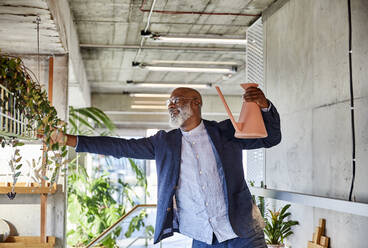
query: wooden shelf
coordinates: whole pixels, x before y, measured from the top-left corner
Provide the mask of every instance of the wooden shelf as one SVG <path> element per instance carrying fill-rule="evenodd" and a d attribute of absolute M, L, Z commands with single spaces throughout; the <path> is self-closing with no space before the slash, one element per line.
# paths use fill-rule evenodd
<path fill-rule="evenodd" d="M 46 186 L 41 186 L 37 183 L 31 183 L 28 185 L 25 183 L 16 183 L 14 191 L 18 194 L 52 194 L 56 193 L 57 189 L 57 186 L 55 182 L 52 186 L 49 182 Z M 6 194 L 12 191 L 12 184 L 10 183 L 4 183 L 0 182 L 0 194 Z"/>
<path fill-rule="evenodd" d="M 56 238 L 53 236 L 49 236 L 48 235 L 46 244 L 41 242 L 41 237 L 37 236 L 9 236 L 6 240 L 5 242 L 1 242 L 0 244 L 0 248 L 22 248 L 26 247 L 29 248 L 53 248 L 55 244 Z"/>

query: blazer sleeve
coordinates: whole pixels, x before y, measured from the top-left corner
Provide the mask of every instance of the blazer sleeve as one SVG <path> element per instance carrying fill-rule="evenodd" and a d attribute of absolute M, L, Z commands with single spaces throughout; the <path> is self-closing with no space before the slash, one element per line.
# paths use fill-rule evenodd
<path fill-rule="evenodd" d="M 104 155 L 109 155 L 113 156 L 117 158 L 126 157 L 140 159 L 154 159 L 155 155 L 155 149 L 153 140 L 153 136 L 146 138 L 134 139 L 114 138 L 116 137 L 97 136 L 93 137 L 85 136 L 78 136 L 78 143 L 76 148 L 76 152 L 86 152 Z"/>
<path fill-rule="evenodd" d="M 235 131 L 230 120 L 225 120 L 222 125 L 225 125 L 227 130 L 224 132 L 228 135 L 236 142 L 244 149 L 250 150 L 248 149 L 268 148 L 274 146 L 280 143 L 281 139 L 280 118 L 277 110 L 275 106 L 271 102 L 272 106 L 271 109 L 267 112 L 262 111 L 262 115 L 268 135 L 266 138 L 250 139 L 239 139 L 234 137 Z"/>

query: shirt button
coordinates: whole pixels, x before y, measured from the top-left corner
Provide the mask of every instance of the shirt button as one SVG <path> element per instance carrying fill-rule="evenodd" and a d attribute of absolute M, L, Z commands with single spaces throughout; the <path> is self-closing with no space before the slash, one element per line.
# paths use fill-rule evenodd
<path fill-rule="evenodd" d="M 205 205 L 208 206 L 208 202 L 206 202 Z"/>
<path fill-rule="evenodd" d="M 171 208 L 167 208 L 167 212 L 171 211 Z"/>
<path fill-rule="evenodd" d="M 202 186 L 202 189 L 205 189 L 205 186 Z"/>
<path fill-rule="evenodd" d="M 213 219 L 209 218 L 209 222 L 213 221 L 211 220 Z"/>
<path fill-rule="evenodd" d="M 200 170 L 199 173 L 202 174 L 202 170 Z"/>
<path fill-rule="evenodd" d="M 193 146 L 195 143 L 196 142 L 192 142 Z"/>
<path fill-rule="evenodd" d="M 196 156 L 197 160 L 199 157 L 198 153 Z"/>

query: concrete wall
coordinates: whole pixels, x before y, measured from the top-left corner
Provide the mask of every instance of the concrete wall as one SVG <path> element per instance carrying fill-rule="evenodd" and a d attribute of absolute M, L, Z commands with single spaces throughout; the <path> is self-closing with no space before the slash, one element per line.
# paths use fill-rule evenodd
<path fill-rule="evenodd" d="M 348 200 L 352 174 L 351 157 L 352 149 L 349 82 L 348 51 L 348 12 L 346 0 L 290 0 L 283 3 L 279 9 L 265 11 L 264 18 L 266 87 L 268 97 L 273 100 L 280 113 L 283 139 L 279 146 L 266 151 L 266 185 L 271 188 L 306 193 Z M 353 73 L 355 100 L 355 118 L 357 170 L 354 194 L 356 201 L 368 203 L 368 169 L 366 165 L 368 161 L 368 80 L 368 25 L 368 2 L 364 0 L 352 0 L 353 56 Z M 289 240 L 293 247 L 306 247 L 307 241 L 312 239 L 313 230 L 318 224 L 318 218 L 327 219 L 327 234 L 331 239 L 331 247 L 338 248 L 349 247 L 360 248 L 367 247 L 366 236 L 368 228 L 368 218 L 293 204 L 292 210 L 293 218 L 299 220 L 301 224 L 295 229 L 295 233 Z"/>
<path fill-rule="evenodd" d="M 54 20 L 57 25 L 57 28 L 61 38 L 62 43 L 69 55 L 69 88 L 68 99 L 69 105 L 76 107 L 83 107 L 90 106 L 91 102 L 90 95 L 90 85 L 89 85 L 84 66 L 80 52 L 78 35 L 74 24 L 72 14 L 70 10 L 69 4 L 67 0 L 47 0 L 47 3 Z"/>
<path fill-rule="evenodd" d="M 68 103 L 68 55 L 58 55 L 54 57 L 53 85 L 53 105 L 56 109 L 58 113 L 58 117 L 65 121 L 67 117 Z M 39 79 L 40 83 L 45 90 L 49 92 L 48 86 L 49 74 L 49 58 L 53 55 L 48 55 L 46 56 L 40 56 L 40 72 Z M 34 76 L 38 78 L 38 61 L 37 56 L 31 56 L 27 55 L 25 56 L 21 56 L 26 67 L 27 67 L 35 74 Z"/>

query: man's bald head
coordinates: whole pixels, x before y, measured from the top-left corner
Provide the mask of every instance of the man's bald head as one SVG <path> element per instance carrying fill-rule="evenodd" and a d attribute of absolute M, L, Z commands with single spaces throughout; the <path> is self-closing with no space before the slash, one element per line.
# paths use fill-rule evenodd
<path fill-rule="evenodd" d="M 196 90 L 192 88 L 186 87 L 180 87 L 175 89 L 174 89 L 171 94 L 171 97 L 179 97 L 192 98 L 197 101 L 200 105 L 201 107 L 202 105 L 202 98 L 200 93 Z"/>

